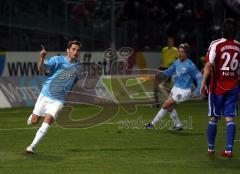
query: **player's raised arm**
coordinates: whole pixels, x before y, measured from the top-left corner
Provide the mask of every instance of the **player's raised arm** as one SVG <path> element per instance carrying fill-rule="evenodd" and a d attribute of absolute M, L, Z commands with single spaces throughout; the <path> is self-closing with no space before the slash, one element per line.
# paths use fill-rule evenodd
<path fill-rule="evenodd" d="M 47 52 L 44 46 L 42 45 L 41 44 L 42 51 L 41 49 L 40 54 L 38 66 L 38 70 L 39 72 L 43 72 L 44 70 L 44 61 L 47 54 Z"/>
<path fill-rule="evenodd" d="M 168 76 L 170 76 L 174 74 L 176 70 L 176 68 L 175 61 L 169 68 L 163 71 L 163 73 L 164 73 Z"/>

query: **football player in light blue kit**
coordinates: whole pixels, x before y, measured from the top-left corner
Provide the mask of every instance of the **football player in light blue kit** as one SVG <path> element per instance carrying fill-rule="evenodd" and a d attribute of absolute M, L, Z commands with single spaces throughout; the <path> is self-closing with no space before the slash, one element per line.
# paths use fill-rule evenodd
<path fill-rule="evenodd" d="M 179 119 L 178 115 L 175 109 L 176 104 L 178 104 L 187 100 L 192 96 L 196 96 L 200 95 L 200 88 L 202 75 L 201 74 L 194 64 L 189 58 L 188 60 L 188 55 L 190 51 L 190 46 L 186 43 L 184 43 L 179 45 L 179 57 L 167 70 L 159 72 L 156 76 L 156 78 L 160 78 L 157 76 L 162 76 L 163 74 L 169 77 L 170 76 L 175 75 L 174 85 L 172 89 L 169 97 L 163 104 L 160 110 L 155 117 L 152 122 L 147 124 L 145 128 L 154 128 L 155 125 L 162 119 L 164 115 L 168 112 L 170 117 L 172 120 L 174 125 L 173 130 L 181 130 L 183 129 L 182 124 Z M 192 92 L 192 86 L 194 78 L 197 82 L 197 88 Z"/>
<path fill-rule="evenodd" d="M 80 51 L 81 43 L 78 41 L 69 41 L 67 48 L 67 56 L 55 56 L 45 60 L 47 52 L 42 45 L 42 49 L 40 53 L 40 57 L 38 65 L 38 71 L 42 72 L 47 69 L 50 73 L 48 78 L 45 82 L 35 105 L 33 112 L 28 119 L 27 122 L 28 125 L 37 124 L 42 117 L 44 117 L 44 120 L 40 128 L 39 128 L 33 141 L 25 150 L 28 153 L 34 153 L 35 146 L 39 143 L 46 133 L 49 127 L 56 119 L 58 114 L 62 109 L 67 97 L 73 86 L 82 73 L 82 67 L 78 59 Z"/>

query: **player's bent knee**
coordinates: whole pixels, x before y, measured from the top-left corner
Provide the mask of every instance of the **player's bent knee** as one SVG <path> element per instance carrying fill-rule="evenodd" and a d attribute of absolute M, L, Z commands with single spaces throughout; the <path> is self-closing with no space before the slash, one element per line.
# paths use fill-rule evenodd
<path fill-rule="evenodd" d="M 169 110 L 169 105 L 165 104 L 163 104 L 162 107 L 164 109 Z"/>
<path fill-rule="evenodd" d="M 219 119 L 217 117 L 213 116 L 209 117 L 210 122 L 211 121 L 215 121 L 215 122 Z"/>
<path fill-rule="evenodd" d="M 32 118 L 31 123 L 33 124 L 37 124 L 38 123 L 38 119 L 36 119 Z"/>
<path fill-rule="evenodd" d="M 40 116 L 33 114 L 31 120 L 32 125 L 33 124 L 37 124 L 41 118 L 40 117 Z"/>
<path fill-rule="evenodd" d="M 175 109 L 176 108 L 176 104 L 173 104 L 172 106 L 168 108 L 168 112 L 172 112 L 174 108 Z"/>
<path fill-rule="evenodd" d="M 162 106 L 163 109 L 171 110 L 175 108 L 176 104 L 176 102 L 172 99 L 165 101 Z"/>
<path fill-rule="evenodd" d="M 225 121 L 227 122 L 232 121 L 234 121 L 234 117 L 225 117 Z"/>
<path fill-rule="evenodd" d="M 55 120 L 53 116 L 49 115 L 46 115 L 44 119 L 44 122 L 50 124 L 51 125 L 54 121 Z"/>

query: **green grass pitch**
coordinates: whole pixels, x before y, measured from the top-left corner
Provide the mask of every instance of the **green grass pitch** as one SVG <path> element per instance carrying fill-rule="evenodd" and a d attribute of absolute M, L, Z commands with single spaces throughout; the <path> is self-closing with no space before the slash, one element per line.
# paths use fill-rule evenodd
<path fill-rule="evenodd" d="M 38 146 L 34 155 L 28 155 L 24 153 L 24 149 L 31 143 L 40 124 L 34 127 L 27 127 L 26 121 L 33 108 L 0 109 L 0 174 L 18 174 L 22 173 L 41 174 L 50 174 L 54 173 L 61 174 L 69 173 L 74 174 L 82 173 L 97 174 L 152 174 L 177 173 L 190 174 L 215 173 L 219 174 L 228 173 L 239 173 L 240 169 L 240 135 L 237 131 L 234 152 L 234 157 L 230 159 L 219 157 L 219 153 L 224 149 L 225 143 L 226 127 L 223 119 L 219 122 L 218 131 L 216 153 L 215 157 L 210 158 L 207 154 L 207 140 L 206 136 L 207 122 L 207 105 L 206 101 L 189 101 L 179 105 L 177 108 L 180 117 L 188 128 L 180 132 L 172 132 L 167 129 L 146 130 L 142 128 L 142 123 L 153 118 L 159 109 L 146 105 L 138 105 L 136 113 L 131 114 L 121 109 L 115 117 L 100 125 L 86 129 L 64 129 L 55 124 L 50 129 Z M 97 110 L 89 106 L 77 106 L 74 114 L 74 118 L 82 118 L 91 114 Z M 165 116 L 165 123 L 169 121 L 169 116 Z M 240 124 L 237 118 L 238 129 Z"/>

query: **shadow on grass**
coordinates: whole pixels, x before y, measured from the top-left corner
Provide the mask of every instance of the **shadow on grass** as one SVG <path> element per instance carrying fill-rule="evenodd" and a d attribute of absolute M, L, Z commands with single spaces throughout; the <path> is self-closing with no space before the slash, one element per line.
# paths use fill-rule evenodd
<path fill-rule="evenodd" d="M 72 149 L 68 149 L 65 151 L 76 152 L 97 152 L 97 151 L 101 152 L 105 152 L 109 151 L 109 152 L 113 151 L 117 152 L 118 151 L 122 152 L 137 151 L 163 151 L 176 150 L 176 148 L 154 148 L 147 147 L 143 148 L 107 148 L 91 149 L 78 149 L 76 148 Z"/>
<path fill-rule="evenodd" d="M 43 161 L 47 161 L 56 162 L 64 160 L 64 157 L 62 156 L 53 155 L 45 154 L 35 153 L 37 154 L 28 154 L 24 153 L 23 155 L 27 158 L 32 159 L 30 160 Z"/>
<path fill-rule="evenodd" d="M 232 169 L 240 169 L 240 160 L 239 158 L 231 157 L 233 158 L 228 158 L 217 156 L 212 157 L 210 159 L 211 163 L 208 164 L 214 166 L 214 168 Z"/>

